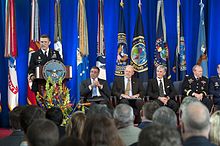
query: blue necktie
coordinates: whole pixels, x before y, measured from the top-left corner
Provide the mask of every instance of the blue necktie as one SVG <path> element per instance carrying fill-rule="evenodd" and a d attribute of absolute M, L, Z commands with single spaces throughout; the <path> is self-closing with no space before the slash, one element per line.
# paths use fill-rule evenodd
<path fill-rule="evenodd" d="M 97 96 L 98 95 L 97 90 L 97 86 L 94 86 L 92 90 L 92 97 Z"/>

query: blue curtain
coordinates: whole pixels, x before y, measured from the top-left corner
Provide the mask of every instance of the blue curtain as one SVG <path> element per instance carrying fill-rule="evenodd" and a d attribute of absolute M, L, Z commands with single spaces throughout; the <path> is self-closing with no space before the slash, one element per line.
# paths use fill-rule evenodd
<path fill-rule="evenodd" d="M 27 86 L 28 52 L 30 33 L 31 0 L 15 0 L 16 16 L 16 23 L 18 43 L 17 71 L 18 75 L 19 93 L 19 105 L 26 105 Z M 65 65 L 72 65 L 73 69 L 73 78 L 67 84 L 71 91 L 72 101 L 76 95 L 78 87 L 76 85 L 76 59 L 77 37 L 77 0 L 61 0 L 61 8 L 63 44 L 64 61 Z M 216 65 L 220 62 L 220 48 L 218 44 L 220 41 L 220 20 L 218 15 L 220 14 L 220 0 L 203 0 L 205 7 L 205 15 L 206 31 L 208 51 L 208 68 L 209 76 L 216 75 Z M 114 78 L 114 76 L 117 48 L 118 16 L 119 14 L 119 4 L 120 0 L 104 0 L 104 21 L 107 69 L 107 79 L 110 85 Z M 191 68 L 196 62 L 196 53 L 199 25 L 199 6 L 200 0 L 181 0 L 182 4 L 184 30 L 186 49 L 187 71 L 188 75 L 192 73 Z M 142 0 L 142 15 L 144 27 L 144 31 L 148 55 L 149 77 L 152 77 L 153 73 L 153 58 L 156 35 L 156 10 L 157 0 Z M 8 126 L 7 92 L 7 59 L 4 58 L 4 15 L 5 0 L 1 0 L 0 5 L 0 91 L 2 95 L 2 104 L 3 110 L 0 114 L 0 127 L 4 126 L 4 127 Z M 86 0 L 86 5 L 88 25 L 89 45 L 90 56 L 89 54 L 90 67 L 95 65 L 97 38 L 97 8 L 98 0 Z M 176 45 L 177 38 L 176 21 L 176 0 L 165 0 L 164 3 L 168 46 L 170 50 L 170 58 L 171 66 L 173 66 L 174 58 L 174 52 Z M 54 0 L 39 0 L 40 22 L 41 34 L 48 34 L 50 37 L 53 45 L 54 23 Z M 128 48 L 129 53 L 131 51 L 133 35 L 138 9 L 138 0 L 124 0 L 124 9 Z M 52 44 L 50 48 L 54 48 Z"/>

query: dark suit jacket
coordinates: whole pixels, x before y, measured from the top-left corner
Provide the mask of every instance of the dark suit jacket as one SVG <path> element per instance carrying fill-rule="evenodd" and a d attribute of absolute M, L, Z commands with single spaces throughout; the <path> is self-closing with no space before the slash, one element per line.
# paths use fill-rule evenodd
<path fill-rule="evenodd" d="M 183 94 L 186 96 L 192 96 L 193 92 L 200 94 L 201 92 L 205 97 L 208 93 L 208 80 L 207 78 L 203 76 L 198 80 L 196 80 L 196 79 L 193 75 L 191 76 L 187 76 L 189 75 L 185 76 L 183 83 Z"/>
<path fill-rule="evenodd" d="M 29 67 L 28 71 L 30 75 L 31 73 L 35 74 L 35 68 L 38 66 L 42 66 L 47 62 L 53 59 L 58 60 L 62 62 L 64 61 L 62 60 L 60 55 L 58 51 L 53 50 L 49 49 L 48 57 L 47 57 L 44 55 L 42 50 L 40 48 L 38 51 L 34 52 L 31 56 Z"/>
<path fill-rule="evenodd" d="M 92 96 L 92 90 L 89 89 L 89 85 L 91 85 L 91 79 L 89 78 L 81 82 L 80 89 L 80 96 L 87 98 L 91 98 Z M 111 93 L 110 89 L 109 88 L 108 84 L 106 80 L 100 79 L 98 78 L 99 83 L 104 86 L 103 87 L 101 90 L 99 87 L 99 91 L 102 97 L 108 99 L 110 97 Z"/>
<path fill-rule="evenodd" d="M 156 78 L 154 79 L 149 80 L 147 91 L 147 95 L 154 99 L 157 99 L 159 96 L 159 88 L 158 83 Z M 175 88 L 174 87 L 171 81 L 172 80 L 166 79 L 168 78 L 163 78 L 165 91 L 167 96 L 169 96 L 172 100 L 176 94 Z"/>
<path fill-rule="evenodd" d="M 209 142 L 210 141 L 206 138 L 201 136 L 195 136 L 191 137 L 187 139 L 183 142 L 183 146 L 217 146 L 213 144 Z"/>
<path fill-rule="evenodd" d="M 213 95 L 215 100 L 216 99 L 218 98 L 220 101 L 220 78 L 218 76 L 214 76 L 210 78 L 209 81 L 209 93 Z"/>
<path fill-rule="evenodd" d="M 119 100 L 122 93 L 123 95 L 125 92 L 124 77 L 116 77 L 114 80 L 112 90 L 112 95 L 117 97 Z M 140 97 L 143 98 L 143 85 L 137 78 L 133 78 L 132 76 L 131 80 L 132 88 L 132 93 L 133 95 L 138 94 L 140 94 Z"/>

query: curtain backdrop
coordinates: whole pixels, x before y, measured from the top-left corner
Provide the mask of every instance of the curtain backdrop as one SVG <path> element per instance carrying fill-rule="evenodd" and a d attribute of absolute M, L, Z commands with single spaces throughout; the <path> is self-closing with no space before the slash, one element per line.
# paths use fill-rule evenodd
<path fill-rule="evenodd" d="M 18 75 L 19 95 L 19 105 L 26 105 L 27 87 L 28 52 L 29 44 L 30 32 L 31 0 L 15 0 L 16 18 L 16 24 L 18 43 L 17 71 Z M 73 71 L 73 78 L 67 84 L 71 91 L 71 97 L 73 101 L 76 96 L 76 89 L 79 89 L 76 85 L 76 60 L 77 38 L 77 0 L 61 0 L 62 33 L 63 37 L 62 43 L 63 47 L 64 61 L 65 65 L 72 65 Z M 208 53 L 208 68 L 209 76 L 216 75 L 216 65 L 220 62 L 220 48 L 218 43 L 220 42 L 220 21 L 219 17 L 220 11 L 220 0 L 203 0 L 205 7 L 205 19 Z M 107 79 L 109 84 L 113 81 L 114 76 L 117 48 L 118 16 L 119 14 L 119 4 L 120 0 L 104 0 L 104 26 L 105 32 Z M 181 0 L 183 8 L 182 8 L 184 23 L 184 32 L 186 48 L 187 73 L 190 74 L 192 73 L 191 67 L 196 63 L 196 54 L 199 25 L 200 0 Z M 144 28 L 144 32 L 148 55 L 149 77 L 152 77 L 153 73 L 153 59 L 155 46 L 156 32 L 156 8 L 157 0 L 142 0 L 142 13 Z M 0 114 L 0 127 L 8 127 L 7 91 L 7 75 L 8 73 L 7 60 L 4 56 L 4 36 L 5 0 L 1 0 L 0 5 L 0 91 L 2 95 L 2 104 L 3 110 Z M 97 38 L 97 8 L 98 0 L 86 0 L 86 6 L 88 26 L 89 48 L 89 55 L 90 67 L 95 65 Z M 174 60 L 174 53 L 177 39 L 176 18 L 176 0 L 164 0 L 164 4 L 167 35 L 167 40 L 170 51 L 170 58 L 171 66 L 173 66 Z M 39 0 L 40 24 L 40 30 L 41 34 L 48 34 L 51 39 L 51 48 L 53 48 L 54 36 L 54 0 Z M 132 46 L 132 42 L 138 9 L 138 0 L 124 0 L 125 5 L 124 6 L 125 22 L 128 46 L 128 51 L 130 52 Z M 172 74 L 173 78 L 176 74 Z"/>

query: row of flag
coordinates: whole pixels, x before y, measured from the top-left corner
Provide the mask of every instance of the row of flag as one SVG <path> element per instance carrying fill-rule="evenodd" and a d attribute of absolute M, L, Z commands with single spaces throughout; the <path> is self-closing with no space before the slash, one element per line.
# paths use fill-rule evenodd
<path fill-rule="evenodd" d="M 129 64 L 133 65 L 139 78 L 143 79 L 143 81 L 147 81 L 148 77 L 148 56 L 145 39 L 143 23 L 142 19 L 141 0 L 139 0 L 138 7 L 138 14 L 134 31 L 131 53 L 129 57 L 124 18 L 124 5 L 123 0 L 121 0 L 120 3 L 118 35 L 116 67 L 115 74 L 117 76 L 123 76 L 124 72 L 125 66 Z M 17 47 L 14 0 L 6 0 L 5 15 L 6 15 L 5 26 L 5 55 L 8 59 L 8 65 L 9 69 L 8 76 L 8 101 L 9 109 L 11 110 L 18 105 L 18 96 L 19 90 L 17 80 L 16 63 Z M 78 38 L 77 59 L 77 80 L 78 88 L 82 80 L 88 78 L 89 74 L 89 68 L 88 70 L 89 62 L 88 57 L 89 53 L 88 42 L 88 35 L 86 13 L 85 0 L 78 0 Z M 169 50 L 166 38 L 166 26 L 164 14 L 164 0 L 158 0 L 157 7 L 156 35 L 156 41 L 154 55 L 154 64 L 155 68 L 159 65 L 168 66 L 167 74 L 170 75 L 169 54 Z M 178 39 L 175 54 L 175 65 L 173 69 L 176 73 L 176 79 L 181 81 L 186 73 L 186 65 L 185 44 L 184 39 L 180 0 L 177 1 L 177 35 Z M 106 55 L 104 33 L 104 0 L 98 0 L 98 21 L 97 44 L 97 54 L 96 65 L 101 69 L 100 78 L 106 79 Z M 205 76 L 207 76 L 207 55 L 204 20 L 204 13 L 203 11 L 204 5 L 201 0 L 200 7 L 200 19 L 197 58 L 198 62 L 197 63 L 203 66 Z M 39 15 L 38 0 L 32 0 L 31 30 L 30 36 L 29 59 L 31 54 L 39 49 L 39 40 L 40 34 Z M 55 0 L 54 7 L 55 18 L 54 49 L 59 51 L 62 57 L 62 38 L 61 21 L 60 0 Z M 27 102 L 30 104 L 36 104 L 36 99 L 35 95 L 31 90 L 32 81 L 28 79 L 28 93 Z M 77 96 L 79 100 L 80 95 L 78 90 Z"/>

